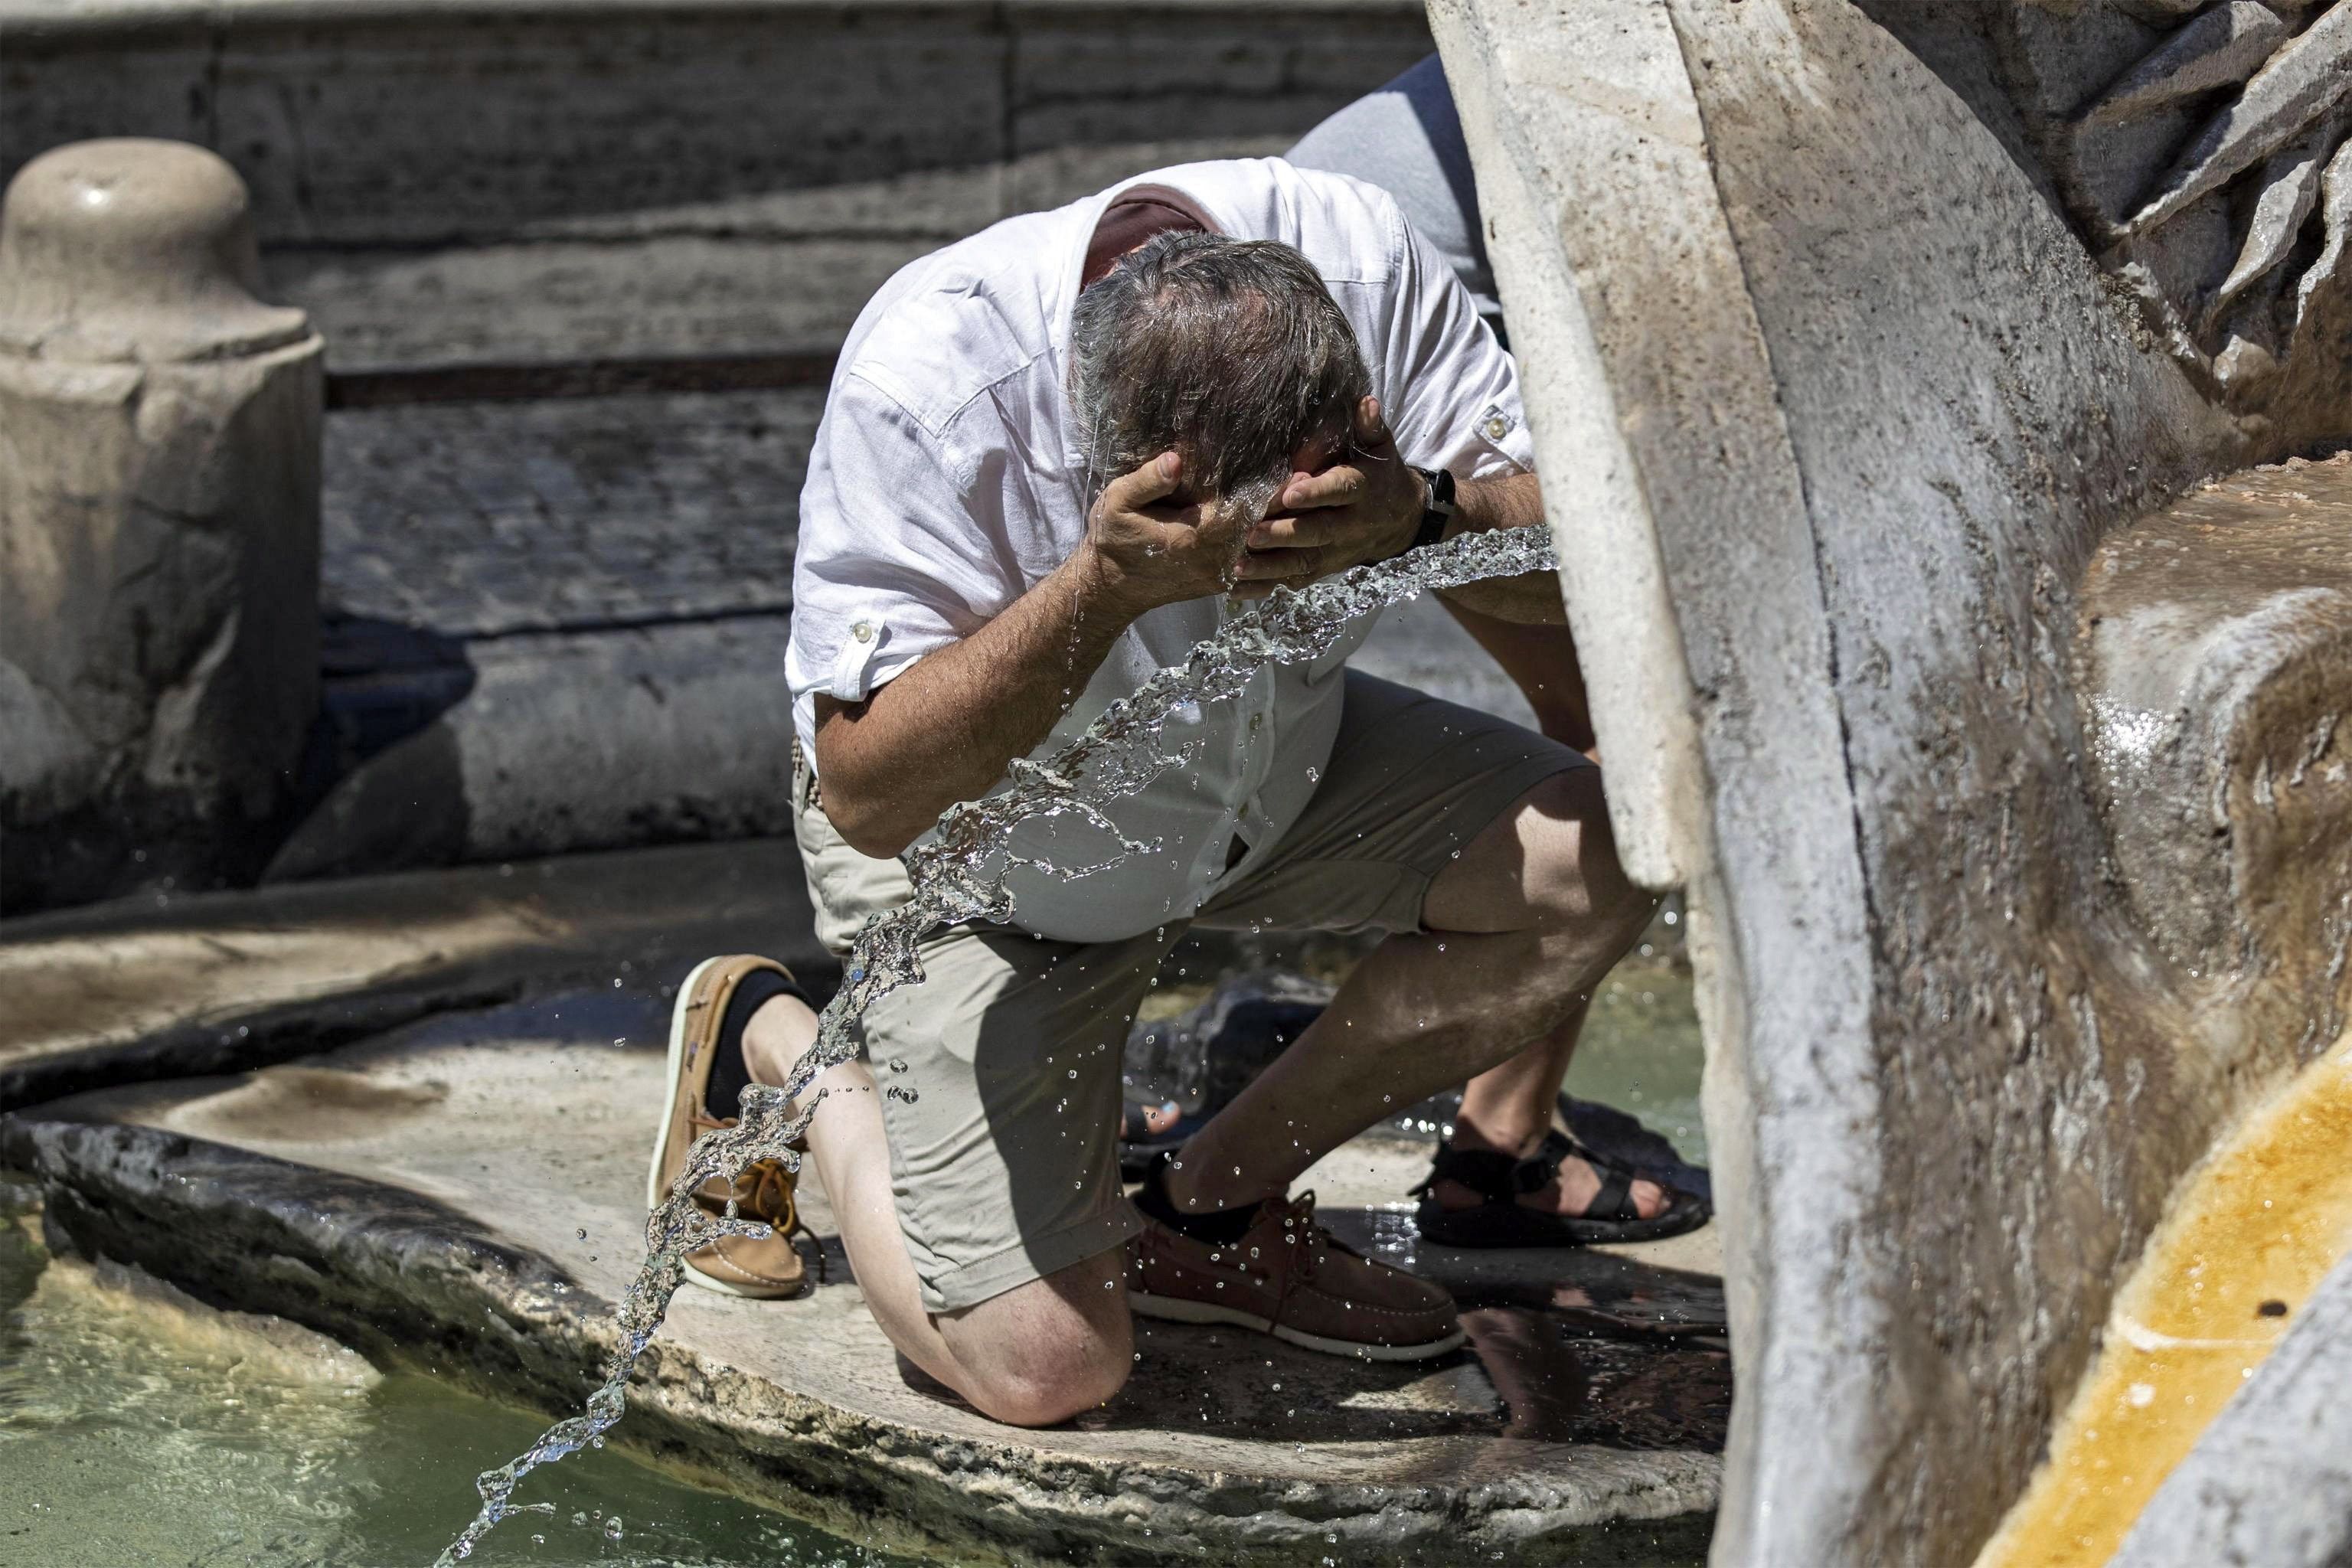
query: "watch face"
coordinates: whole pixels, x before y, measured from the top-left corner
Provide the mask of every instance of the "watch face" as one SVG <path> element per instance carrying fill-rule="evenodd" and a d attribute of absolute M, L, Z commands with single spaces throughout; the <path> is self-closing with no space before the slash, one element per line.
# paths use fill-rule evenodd
<path fill-rule="evenodd" d="M 1455 483 L 1450 471 L 1443 469 L 1421 469 L 1428 492 L 1428 510 L 1441 515 L 1450 515 L 1455 505 Z"/>

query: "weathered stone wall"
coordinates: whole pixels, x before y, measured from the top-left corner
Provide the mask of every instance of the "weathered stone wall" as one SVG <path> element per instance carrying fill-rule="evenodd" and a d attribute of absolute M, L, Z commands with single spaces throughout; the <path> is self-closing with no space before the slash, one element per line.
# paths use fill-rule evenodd
<path fill-rule="evenodd" d="M 2352 12 L 2338 5 L 2256 4 L 2250 0 L 2090 0 L 2063 7 L 1997 0 L 1864 0 L 1863 9 L 1899 36 L 2000 137 L 2092 253 L 2139 327 L 2202 393 L 2242 419 L 2252 437 L 2283 451 L 2343 436 L 2352 404 L 2351 296 L 2352 146 Z"/>
<path fill-rule="evenodd" d="M 831 350 L 874 288 L 903 261 L 1008 215 L 1065 201 L 1137 170 L 1195 157 L 1278 153 L 1308 126 L 1427 53 L 1429 38 L 1415 0 L 1323 0 L 1268 8 L 1217 0 L 928 0 L 669 5 L 652 0 L 468 0 L 464 4 L 231 0 L 219 4 L 97 5 L 12 0 L 0 6 L 0 179 L 40 149 L 91 135 L 143 134 L 189 140 L 222 152 L 249 181 L 272 289 L 313 315 L 340 371 L 381 364 Z"/>
<path fill-rule="evenodd" d="M 1562 557 L 1622 839 L 1638 876 L 1688 880 L 1709 1053 L 1708 1109 L 1741 1383 L 1715 1561 L 1725 1565 L 1966 1563 L 2017 1493 L 2095 1340 L 2110 1292 L 2177 1179 L 2255 1088 L 2317 1048 L 2351 982 L 2340 962 L 2274 963 L 2242 944 L 2225 984 L 2178 960 L 2147 930 L 2114 847 L 2116 825 L 2180 803 L 2113 798 L 2091 762 L 2096 674 L 2077 666 L 2078 585 L 2102 539 L 2211 472 L 2277 454 L 2290 427 L 2261 411 L 2228 410 L 2088 249 L 1990 77 L 1972 93 L 1963 27 L 1936 69 L 1854 5 L 1810 0 L 1642 0 L 1581 5 L 1445 0 L 1431 15 L 1469 131 Z M 2300 744 L 2351 700 L 2336 647 L 2293 708 Z M 2298 931 L 2326 935 L 2332 858 L 2269 867 L 2311 891 Z M 2270 939 L 2243 903 L 2223 910 L 2235 936 Z"/>

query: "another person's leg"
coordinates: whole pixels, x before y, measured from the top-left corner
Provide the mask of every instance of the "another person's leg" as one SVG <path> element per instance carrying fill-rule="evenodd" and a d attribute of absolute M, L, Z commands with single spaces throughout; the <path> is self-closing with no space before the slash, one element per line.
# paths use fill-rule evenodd
<path fill-rule="evenodd" d="M 1541 734 L 1598 760 L 1586 689 L 1573 639 L 1568 626 L 1513 623 L 1462 607 L 1441 596 L 1440 602 L 1521 690 L 1535 713 Z"/>
<path fill-rule="evenodd" d="M 1572 751 L 1487 715 L 1351 672 L 1345 717 L 1321 790 L 1276 856 L 1208 906 L 1202 921 L 1370 927 L 1392 933 L 1351 975 L 1325 1015 L 1185 1148 L 1182 1172 L 1168 1172 L 1170 1197 L 1190 1210 L 1244 1207 L 1284 1189 L 1313 1159 L 1376 1121 L 1464 1078 L 1500 1069 L 1475 1088 L 1501 1107 L 1487 1113 L 1517 1142 L 1516 1117 L 1539 1142 L 1558 1091 L 1558 1075 L 1591 986 L 1638 935 L 1655 900 L 1628 885 L 1615 858 L 1597 770 Z M 1545 1191 L 1522 1197 L 1576 1215 L 1601 1188 L 1602 1179 L 1580 1160 L 1567 1161 Z M 1634 1184 L 1634 1203 L 1654 1213 L 1664 1195 L 1647 1183 Z"/>
<path fill-rule="evenodd" d="M 1392 934 L 1351 973 L 1324 1014 L 1187 1145 L 1168 1190 L 1180 1207 L 1195 1211 L 1246 1207 L 1284 1191 L 1315 1159 L 1396 1110 L 1519 1055 L 1572 1023 L 1594 984 L 1639 933 L 1654 901 L 1625 882 L 1612 847 L 1597 770 L 1582 768 L 1545 777 L 1482 829 L 1428 886 L 1420 931 Z"/>
<path fill-rule="evenodd" d="M 1564 1022 L 1526 1050 L 1468 1081 L 1453 1141 L 1456 1148 L 1500 1152 L 1520 1159 L 1533 1153 L 1552 1129 L 1556 1108 L 1586 1016 L 1581 1004 Z M 1545 736 L 1598 761 L 1597 745 L 1575 644 L 1568 626 L 1508 623 L 1440 599 L 1446 608 L 1523 692 Z M 1565 1161 L 1551 1185 L 1519 1200 L 1530 1206 L 1562 1214 L 1582 1214 L 1600 1194 L 1602 1175 L 1581 1159 Z M 1642 1219 L 1654 1218 L 1666 1210 L 1668 1198 L 1655 1184 L 1644 1181 L 1633 1184 L 1632 1200 Z M 1434 1183 L 1436 1200 L 1449 1208 L 1469 1208 L 1479 1201 L 1477 1194 L 1457 1180 Z"/>

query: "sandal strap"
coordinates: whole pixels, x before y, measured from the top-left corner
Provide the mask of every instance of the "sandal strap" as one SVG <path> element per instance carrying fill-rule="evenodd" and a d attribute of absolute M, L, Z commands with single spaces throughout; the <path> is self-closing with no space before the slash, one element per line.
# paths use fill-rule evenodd
<path fill-rule="evenodd" d="M 1600 1173 L 1615 1171 L 1639 1176 L 1638 1167 L 1626 1160 L 1601 1152 L 1555 1128 L 1547 1132 L 1544 1142 L 1546 1149 L 1554 1152 L 1551 1156 L 1556 1170 L 1558 1163 L 1570 1157 L 1581 1159 Z"/>
<path fill-rule="evenodd" d="M 1437 1182 L 1450 1179 L 1472 1189 L 1491 1204 L 1515 1202 L 1518 1195 L 1538 1192 L 1556 1179 L 1561 1163 L 1571 1157 L 1586 1161 L 1600 1179 L 1600 1189 L 1580 1214 L 1570 1217 L 1591 1220 L 1631 1221 L 1642 1217 L 1631 1192 L 1638 1173 L 1631 1163 L 1601 1153 L 1555 1129 L 1548 1132 L 1535 1152 L 1523 1160 L 1493 1151 L 1462 1151 L 1444 1142 L 1440 1144 L 1428 1176 L 1411 1192 L 1424 1196 Z"/>
<path fill-rule="evenodd" d="M 1555 1129 L 1547 1135 L 1546 1144 L 1558 1144 L 1557 1159 L 1578 1158 L 1587 1163 L 1600 1178 L 1599 1191 L 1578 1217 L 1591 1220 L 1637 1221 L 1643 1216 L 1631 1194 L 1633 1182 L 1642 1178 L 1639 1169 L 1629 1162 L 1602 1153 Z"/>
<path fill-rule="evenodd" d="M 1631 1194 L 1633 1176 L 1628 1171 L 1610 1166 L 1595 1166 L 1601 1178 L 1599 1191 L 1579 1217 L 1591 1220 L 1632 1221 L 1642 1217 Z"/>
<path fill-rule="evenodd" d="M 1438 1181 L 1452 1180 L 1470 1188 L 1490 1202 L 1514 1201 L 1518 1195 L 1539 1191 L 1555 1178 L 1560 1162 L 1571 1150 L 1563 1139 L 1557 1147 L 1552 1134 L 1529 1156 L 1522 1160 L 1496 1151 L 1460 1150 L 1446 1142 L 1440 1142 L 1428 1176 L 1412 1191 L 1414 1195 L 1424 1194 Z"/>

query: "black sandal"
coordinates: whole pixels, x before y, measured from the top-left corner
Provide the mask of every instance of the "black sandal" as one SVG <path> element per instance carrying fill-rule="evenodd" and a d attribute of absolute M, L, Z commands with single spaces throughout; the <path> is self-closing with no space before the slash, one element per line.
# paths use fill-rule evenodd
<path fill-rule="evenodd" d="M 1441 1142 L 1428 1178 L 1411 1191 L 1421 1199 L 1415 1221 L 1422 1238 L 1442 1245 L 1472 1248 L 1557 1247 L 1601 1242 L 1633 1242 L 1656 1239 L 1694 1230 L 1711 1217 L 1711 1204 L 1695 1194 L 1668 1187 L 1669 1207 L 1654 1218 L 1643 1219 L 1632 1198 L 1631 1186 L 1640 1174 L 1633 1166 L 1601 1154 L 1556 1130 L 1548 1133 L 1533 1155 L 1522 1160 L 1496 1152 L 1459 1150 Z M 1517 1203 L 1519 1195 L 1539 1191 L 1554 1180 L 1563 1161 L 1572 1157 L 1586 1160 L 1601 1177 L 1600 1190 L 1580 1215 L 1549 1215 Z M 1446 1209 L 1433 1194 L 1434 1184 L 1446 1179 L 1457 1182 L 1481 1194 L 1482 1204 L 1461 1209 Z"/>

